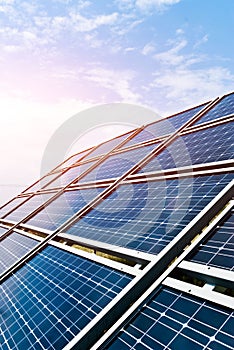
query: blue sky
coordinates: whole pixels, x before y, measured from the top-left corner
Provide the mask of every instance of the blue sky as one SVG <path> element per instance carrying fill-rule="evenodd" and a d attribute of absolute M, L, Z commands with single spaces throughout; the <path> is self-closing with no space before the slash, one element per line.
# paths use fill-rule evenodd
<path fill-rule="evenodd" d="M 53 133 L 67 118 L 85 108 L 102 103 L 125 102 L 147 106 L 162 115 L 167 115 L 224 94 L 233 90 L 234 74 L 233 60 L 234 49 L 232 36 L 234 32 L 234 2 L 230 0 L 141 0 L 84 1 L 62 0 L 50 1 L 40 0 L 0 0 L 0 69 L 1 147 L 3 155 L 2 162 L 4 170 L 0 176 L 0 188 L 3 200 L 39 176 L 40 163 L 42 155 L 48 141 Z M 27 165 L 27 172 L 22 170 L 22 163 Z"/>

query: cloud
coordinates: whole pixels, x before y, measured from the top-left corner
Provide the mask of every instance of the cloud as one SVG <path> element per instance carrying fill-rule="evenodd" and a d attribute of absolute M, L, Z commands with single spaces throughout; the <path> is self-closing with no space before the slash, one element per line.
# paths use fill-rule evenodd
<path fill-rule="evenodd" d="M 164 64 L 171 65 L 177 65 L 182 63 L 185 59 L 185 57 L 181 54 L 180 53 L 181 50 L 187 46 L 187 41 L 183 39 L 177 43 L 170 49 L 154 55 L 154 58 L 158 60 Z"/>
<path fill-rule="evenodd" d="M 99 15 L 95 17 L 91 18 L 87 18 L 78 13 L 71 12 L 70 14 L 69 23 L 71 19 L 72 25 L 74 30 L 78 32 L 89 32 L 94 30 L 102 26 L 108 25 L 112 25 L 116 22 L 118 17 L 118 13 L 116 12 L 106 15 Z"/>
<path fill-rule="evenodd" d="M 149 9 L 153 7 L 155 7 L 159 9 L 164 9 L 168 6 L 176 4 L 180 2 L 182 0 L 136 0 L 136 6 L 143 10 L 145 10 Z"/>
<path fill-rule="evenodd" d="M 208 69 L 193 69 L 179 67 L 175 69 L 169 69 L 160 74 L 158 73 L 155 74 L 156 78 L 152 86 L 164 89 L 166 98 L 173 100 L 179 100 L 186 104 L 194 104 L 199 103 L 205 99 L 209 99 L 219 95 L 221 95 L 232 90 L 233 86 L 234 75 L 227 69 L 219 66 L 215 67 L 212 67 Z"/>
<path fill-rule="evenodd" d="M 154 52 L 155 50 L 154 44 L 153 46 L 152 43 L 147 43 L 143 48 L 141 52 L 142 54 L 146 56 Z"/>
<path fill-rule="evenodd" d="M 102 68 L 96 68 L 86 71 L 86 79 L 96 83 L 101 87 L 112 91 L 116 94 L 121 98 L 121 102 L 128 102 L 135 103 L 140 101 L 140 95 L 132 90 L 131 84 L 135 76 L 135 73 L 131 71 L 120 71 L 110 70 Z"/>

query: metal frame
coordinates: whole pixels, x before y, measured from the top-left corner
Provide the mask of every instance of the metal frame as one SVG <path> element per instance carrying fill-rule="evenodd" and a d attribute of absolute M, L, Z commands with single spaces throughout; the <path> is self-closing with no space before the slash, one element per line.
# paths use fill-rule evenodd
<path fill-rule="evenodd" d="M 220 221 L 222 221 L 225 216 L 234 206 L 234 199 L 227 204 L 228 201 L 223 204 L 224 209 L 215 218 L 206 229 L 201 232 L 197 239 L 192 242 L 164 271 L 160 276 L 156 276 L 155 280 L 141 296 L 136 301 L 128 310 L 113 323 L 112 327 L 108 329 L 106 333 L 101 337 L 91 346 L 90 350 L 101 350 L 114 336 L 123 326 L 125 324 L 135 315 L 139 308 L 143 306 L 155 293 L 163 282 L 184 260 L 191 251 L 207 236 L 212 229 L 218 225 Z M 63 350 L 74 350 L 79 349 L 74 342 L 65 346 Z M 221 300 L 224 304 L 228 301 L 230 308 L 230 299 L 225 297 L 221 296 L 219 300 Z M 190 288 L 195 286 L 186 283 L 186 292 L 189 292 Z M 217 298 L 219 293 L 213 292 L 212 297 L 212 301 Z M 203 295 L 204 289 L 200 297 L 204 299 Z M 196 288 L 193 288 L 193 293 L 195 293 Z M 196 232 L 199 233 L 199 230 Z"/>

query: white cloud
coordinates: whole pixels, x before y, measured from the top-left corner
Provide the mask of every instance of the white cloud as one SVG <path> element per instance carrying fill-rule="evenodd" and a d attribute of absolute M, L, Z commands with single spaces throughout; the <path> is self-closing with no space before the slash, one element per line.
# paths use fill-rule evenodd
<path fill-rule="evenodd" d="M 75 31 L 80 32 L 89 32 L 94 30 L 100 27 L 101 26 L 108 25 L 112 25 L 116 22 L 118 17 L 118 13 L 116 12 L 106 15 L 99 15 L 95 17 L 91 18 L 87 18 L 78 13 L 71 12 L 69 22 L 72 21 L 72 26 Z"/>
<path fill-rule="evenodd" d="M 171 65 L 178 65 L 182 63 L 185 59 L 184 55 L 180 54 L 180 51 L 187 46 L 187 41 L 183 39 L 177 43 L 170 49 L 154 55 L 154 58 L 160 61 L 164 64 Z"/>
<path fill-rule="evenodd" d="M 151 8 L 154 7 L 161 9 L 165 8 L 166 6 L 173 5 L 180 2 L 182 0 L 136 0 L 136 6 L 137 6 L 141 9 L 146 10 Z"/>
<path fill-rule="evenodd" d="M 132 90 L 131 86 L 130 86 L 135 76 L 134 72 L 130 71 L 120 71 L 110 70 L 102 68 L 94 68 L 86 72 L 86 78 L 89 80 L 94 82 L 100 86 L 107 89 L 112 91 L 116 94 L 121 98 L 121 102 L 128 102 L 135 103 L 140 101 L 140 95 Z"/>
<path fill-rule="evenodd" d="M 157 72 L 153 85 L 155 87 L 165 89 L 165 96 L 170 100 L 178 100 L 183 102 L 186 104 L 195 104 L 200 102 L 223 94 L 232 90 L 234 77 L 228 69 L 221 67 L 212 67 L 208 69 L 193 69 L 179 67 L 175 69 L 169 69 L 159 74 Z"/>
<path fill-rule="evenodd" d="M 154 52 L 155 50 L 154 44 L 153 46 L 152 43 L 147 43 L 143 48 L 141 52 L 142 54 L 146 56 Z"/>

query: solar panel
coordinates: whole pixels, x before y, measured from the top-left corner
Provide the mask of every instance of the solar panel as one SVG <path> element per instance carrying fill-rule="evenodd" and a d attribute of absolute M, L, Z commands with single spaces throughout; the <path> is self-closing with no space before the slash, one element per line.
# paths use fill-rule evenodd
<path fill-rule="evenodd" d="M 188 259 L 190 261 L 217 267 L 226 269 L 234 271 L 234 230 L 233 232 L 234 224 L 234 213 L 233 212 L 225 222 L 222 225 L 218 226 L 212 234 L 205 242 L 195 249 Z"/>
<path fill-rule="evenodd" d="M 63 168 L 68 167 L 74 164 L 83 158 L 90 150 L 85 150 L 87 151 L 84 151 L 72 156 L 73 157 L 70 157 L 66 160 L 65 161 L 59 168 Z"/>
<path fill-rule="evenodd" d="M 79 181 L 82 182 L 91 182 L 100 180 L 120 177 L 122 175 L 143 158 L 154 148 L 159 144 L 152 146 L 148 146 L 142 147 L 129 151 L 124 152 L 114 155 L 110 156 L 99 165 L 92 171 Z"/>
<path fill-rule="evenodd" d="M 8 229 L 1 227 L 0 228 L 0 238 L 6 231 L 7 233 Z"/>
<path fill-rule="evenodd" d="M 144 183 L 122 185 L 93 210 L 88 213 L 80 220 L 72 225 L 66 232 L 74 235 L 149 253 L 158 253 L 199 213 L 229 182 L 233 178 L 232 174 L 221 174 L 212 176 L 188 177 Z"/>
<path fill-rule="evenodd" d="M 0 211 L 0 217 L 2 217 L 15 207 L 23 202 L 28 198 L 25 197 L 19 197 L 14 199 L 4 206 L 2 208 Z"/>
<path fill-rule="evenodd" d="M 47 194 L 35 195 L 30 199 L 5 217 L 6 220 L 10 220 L 16 222 L 20 221 L 21 220 L 32 212 L 45 202 L 52 196 L 55 194 L 49 193 Z"/>
<path fill-rule="evenodd" d="M 133 279 L 128 275 L 54 247 L 49 246 L 1 284 L 1 315 L 0 320 L 2 349 L 20 350 L 31 349 L 49 349 L 60 350 L 81 330 Z"/>
<path fill-rule="evenodd" d="M 65 186 L 79 176 L 95 163 L 96 162 L 88 162 L 75 167 L 70 168 L 70 169 L 63 174 L 57 178 L 51 183 L 47 186 L 46 185 L 46 189 L 52 188 L 63 187 Z"/>
<path fill-rule="evenodd" d="M 178 350 L 186 349 L 187 350 L 202 350 L 206 349 L 213 350 L 229 350 L 233 349 L 234 339 L 233 333 L 234 321 L 234 314 L 231 309 L 225 308 L 204 300 L 189 295 L 183 292 L 179 292 L 170 288 L 162 287 L 150 301 L 139 310 L 133 319 L 128 322 L 111 343 L 105 347 L 105 350 L 129 350 L 161 350 L 165 349 Z"/>
<path fill-rule="evenodd" d="M 126 139 L 132 134 L 132 131 L 128 133 L 115 138 L 108 141 L 102 144 L 101 144 L 89 154 L 86 158 L 91 158 L 105 154 L 109 152 Z"/>
<path fill-rule="evenodd" d="M 30 192 L 28 193 L 34 192 L 41 189 L 43 187 L 54 179 L 60 174 L 58 173 L 52 173 L 54 174 L 47 175 L 47 176 L 43 178 L 34 185 L 29 188 L 28 188 L 26 192 Z"/>
<path fill-rule="evenodd" d="M 21 258 L 34 247 L 39 243 L 35 240 L 23 235 L 18 234 L 20 233 L 13 232 L 1 241 L 0 250 L 0 274 L 1 274 L 7 269 Z"/>
<path fill-rule="evenodd" d="M 177 168 L 185 166 L 233 159 L 234 155 L 234 145 L 233 141 L 234 127 L 234 122 L 230 122 L 214 127 L 205 129 L 187 134 L 178 138 L 159 154 L 141 169 L 141 171 L 148 172 L 164 169 Z"/>
<path fill-rule="evenodd" d="M 142 142 L 144 142 L 173 133 L 180 127 L 185 123 L 203 108 L 206 106 L 204 105 L 200 106 L 198 106 L 187 111 L 180 113 L 177 114 L 171 117 L 163 119 L 149 125 L 132 139 L 128 141 L 124 147 L 128 147 L 136 144 Z"/>
<path fill-rule="evenodd" d="M 217 118 L 219 118 L 234 113 L 234 93 L 230 94 L 221 99 L 221 101 L 217 103 L 214 107 L 201 117 L 195 124 L 199 124 L 214 120 Z"/>
<path fill-rule="evenodd" d="M 94 188 L 90 189 L 86 189 L 69 191 L 64 193 L 39 212 L 26 223 L 37 227 L 46 229 L 50 230 L 54 230 L 62 224 L 88 203 L 101 192 L 105 188 Z"/>

